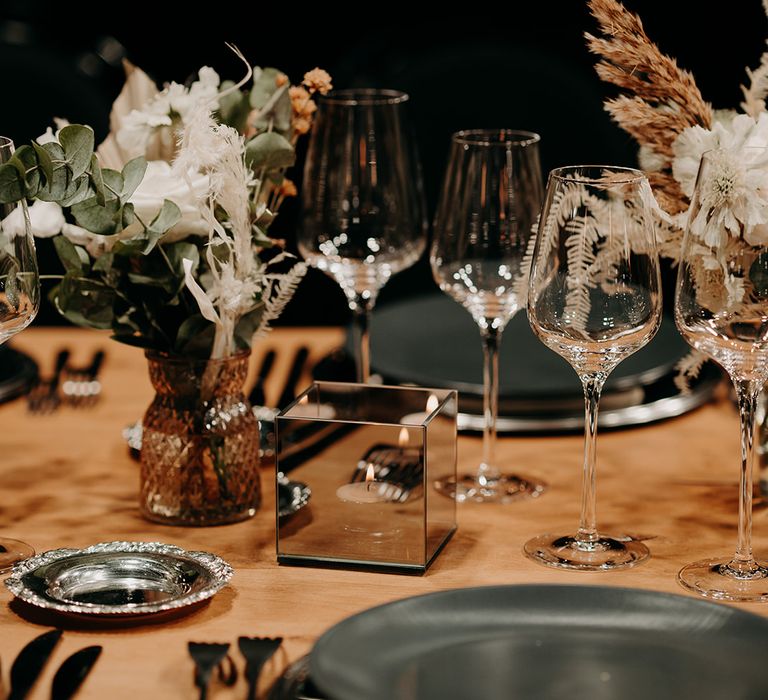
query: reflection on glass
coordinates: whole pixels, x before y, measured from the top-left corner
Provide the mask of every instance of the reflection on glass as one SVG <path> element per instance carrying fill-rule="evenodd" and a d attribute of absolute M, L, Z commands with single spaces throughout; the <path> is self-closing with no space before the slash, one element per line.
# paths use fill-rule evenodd
<path fill-rule="evenodd" d="M 543 490 L 543 485 L 529 478 L 502 471 L 497 463 L 495 451 L 498 408 L 498 352 L 504 327 L 525 303 L 526 284 L 525 255 L 531 235 L 531 228 L 541 205 L 542 187 L 538 150 L 539 136 L 533 133 L 507 130 L 460 131 L 453 136 L 450 157 L 435 221 L 435 234 L 430 257 L 434 278 L 442 290 L 467 309 L 479 327 L 483 345 L 484 367 L 484 415 L 483 456 L 476 472 L 436 484 L 439 491 L 460 501 L 508 502 L 523 496 L 538 496 Z"/>
<path fill-rule="evenodd" d="M 456 472 L 456 393 L 452 391 L 317 382 L 278 416 L 278 472 L 295 481 L 307 484 L 312 493 L 309 505 L 291 518 L 278 521 L 278 560 L 283 563 L 321 563 L 333 561 L 355 567 L 375 567 L 421 571 L 425 570 L 455 529 L 455 502 L 440 498 L 429 498 L 426 485 Z M 432 397 L 434 408 L 428 412 L 423 409 Z"/>
<path fill-rule="evenodd" d="M 585 399 L 585 435 L 581 519 L 576 534 L 539 536 L 526 543 L 525 552 L 534 560 L 553 567 L 580 570 L 609 570 L 635 565 L 650 555 L 646 546 L 630 538 L 600 534 L 596 524 L 596 436 L 599 398 L 606 378 L 621 361 L 645 345 L 657 332 L 661 319 L 660 271 L 655 239 L 651 189 L 641 171 L 607 166 L 574 166 L 554 170 L 550 175 L 532 263 L 528 300 L 528 314 L 531 327 L 543 343 L 566 359 L 575 368 L 583 387 Z"/>
<path fill-rule="evenodd" d="M 333 277 L 344 291 L 353 314 L 357 336 L 355 347 L 359 381 L 367 381 L 370 368 L 368 334 L 369 317 L 379 292 L 392 275 L 413 265 L 425 250 L 427 229 L 424 213 L 420 167 L 404 114 L 408 96 L 395 90 L 338 90 L 320 100 L 307 155 L 302 192 L 302 226 L 298 238 L 298 249 L 309 263 Z"/>
<path fill-rule="evenodd" d="M 26 205 L 22 203 L 17 205 L 0 204 L 0 344 L 28 326 L 36 316 L 40 301 L 39 277 L 34 245 Z M 14 539 L 0 537 L 0 572 L 10 569 L 12 565 L 32 555 L 34 551 L 29 545 Z M 6 163 L 14 153 L 14 143 L 8 138 L 0 137 L 0 163 Z"/>

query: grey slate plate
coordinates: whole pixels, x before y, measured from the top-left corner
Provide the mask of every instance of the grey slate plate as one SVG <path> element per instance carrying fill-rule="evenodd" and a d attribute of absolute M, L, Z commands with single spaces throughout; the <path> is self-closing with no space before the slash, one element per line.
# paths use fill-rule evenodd
<path fill-rule="evenodd" d="M 310 674 L 321 691 L 334 700 L 451 700 L 455 699 L 490 700 L 678 700 L 689 697 L 698 700 L 764 700 L 768 695 L 768 620 L 732 607 L 687 597 L 642 590 L 592 586 L 519 585 L 450 590 L 407 599 L 368 610 L 339 623 L 320 638 L 311 654 Z"/>

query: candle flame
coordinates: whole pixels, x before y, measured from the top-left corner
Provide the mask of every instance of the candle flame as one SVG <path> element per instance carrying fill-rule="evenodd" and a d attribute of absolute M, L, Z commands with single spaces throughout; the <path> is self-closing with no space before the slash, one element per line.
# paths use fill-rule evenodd
<path fill-rule="evenodd" d="M 308 394 L 307 396 L 306 394 L 300 398 L 298 403 L 301 405 L 303 404 L 307 404 L 309 400 Z"/>
<path fill-rule="evenodd" d="M 403 427 L 399 433 L 398 440 L 398 444 L 400 447 L 404 447 L 408 445 L 409 441 L 409 432 L 407 428 Z"/>
<path fill-rule="evenodd" d="M 426 413 L 430 414 L 438 408 L 439 404 L 439 400 L 437 396 L 433 394 L 431 394 L 428 399 L 426 405 Z"/>
<path fill-rule="evenodd" d="M 365 482 L 368 483 L 375 481 L 375 475 L 374 468 L 373 464 L 369 464 L 366 471 Z"/>

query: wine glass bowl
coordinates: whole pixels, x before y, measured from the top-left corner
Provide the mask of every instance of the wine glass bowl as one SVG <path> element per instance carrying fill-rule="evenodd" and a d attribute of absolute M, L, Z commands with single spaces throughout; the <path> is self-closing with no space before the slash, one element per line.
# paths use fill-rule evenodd
<path fill-rule="evenodd" d="M 310 264 L 331 276 L 341 287 L 353 312 L 358 337 L 356 344 L 358 379 L 366 382 L 369 371 L 368 344 L 369 315 L 379 292 L 391 276 L 413 265 L 421 256 L 426 246 L 426 224 L 419 162 L 405 117 L 408 96 L 398 90 L 336 90 L 320 100 L 307 155 L 302 192 L 302 226 L 297 240 L 299 252 Z"/>
<path fill-rule="evenodd" d="M 653 199 L 647 179 L 638 170 L 607 166 L 570 166 L 550 172 L 531 267 L 528 298 L 528 318 L 537 338 L 571 364 L 582 383 L 585 396 L 585 439 L 581 519 L 577 533 L 566 535 L 543 534 L 527 542 L 524 548 L 529 558 L 552 567 L 591 571 L 634 566 L 650 555 L 643 543 L 627 537 L 601 534 L 596 527 L 596 435 L 599 400 L 602 388 L 611 371 L 624 359 L 648 343 L 660 327 L 661 317 L 660 273 L 653 218 Z"/>
<path fill-rule="evenodd" d="M 768 376 L 768 202 L 764 198 L 768 185 L 768 149 L 747 147 L 736 150 L 707 151 L 702 158 L 688 216 L 678 272 L 675 302 L 675 321 L 682 335 L 692 347 L 723 366 L 735 385 L 741 424 L 741 461 L 737 547 L 734 556 L 700 561 L 687 565 L 678 573 L 678 580 L 686 588 L 706 597 L 735 601 L 768 601 L 768 563 L 754 559 L 751 542 L 752 480 L 756 456 L 756 412 L 758 395 Z"/>
<path fill-rule="evenodd" d="M 483 344 L 484 410 L 483 456 L 477 472 L 437 482 L 437 489 L 459 501 L 508 502 L 524 496 L 538 496 L 545 488 L 540 482 L 501 470 L 496 462 L 495 449 L 498 406 L 498 350 L 503 331 L 508 322 L 525 304 L 526 254 L 532 227 L 542 199 L 542 183 L 538 152 L 539 135 L 529 132 L 500 129 L 463 131 L 453 134 L 449 159 L 435 221 L 435 233 L 430 258 L 434 278 L 441 290 L 467 309 L 479 328 Z"/>
<path fill-rule="evenodd" d="M 17 204 L 0 204 L 0 345 L 28 326 L 36 316 L 40 301 L 39 277 L 33 239 L 26 205 L 23 201 Z M 34 554 L 32 547 L 18 540 L 0 537 L 0 572 L 7 571 L 16 563 Z M 12 157 L 14 150 L 13 142 L 5 137 L 0 137 L 0 163 L 5 163 Z"/>

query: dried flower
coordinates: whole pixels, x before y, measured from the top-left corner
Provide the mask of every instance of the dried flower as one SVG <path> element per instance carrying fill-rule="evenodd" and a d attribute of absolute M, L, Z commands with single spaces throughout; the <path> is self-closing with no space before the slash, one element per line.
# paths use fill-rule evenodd
<path fill-rule="evenodd" d="M 289 95 L 291 99 L 292 110 L 295 115 L 302 117 L 310 117 L 317 109 L 316 103 L 312 100 L 309 92 L 304 87 L 298 86 L 289 88 Z"/>
<path fill-rule="evenodd" d="M 284 178 L 280 186 L 279 191 L 279 195 L 282 197 L 294 197 L 298 194 L 296 186 L 294 182 L 288 178 Z"/>
<path fill-rule="evenodd" d="M 280 88 L 288 83 L 288 77 L 283 73 L 279 73 L 275 79 L 275 83 L 276 87 Z"/>
<path fill-rule="evenodd" d="M 303 135 L 309 132 L 311 128 L 311 121 L 303 117 L 294 120 L 292 124 L 295 134 L 299 135 Z"/>
<path fill-rule="evenodd" d="M 304 74 L 303 84 L 310 90 L 318 92 L 322 95 L 326 95 L 332 88 L 331 75 L 326 71 L 320 68 L 316 68 Z"/>

